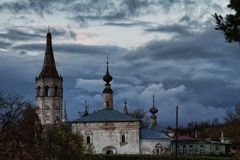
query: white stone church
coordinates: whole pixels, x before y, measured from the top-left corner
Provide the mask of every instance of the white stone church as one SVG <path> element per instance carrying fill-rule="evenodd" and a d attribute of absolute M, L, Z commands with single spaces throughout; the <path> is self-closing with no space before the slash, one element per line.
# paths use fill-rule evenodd
<path fill-rule="evenodd" d="M 85 112 L 85 114 L 80 118 L 72 121 L 68 121 L 71 125 L 71 128 L 74 133 L 82 135 L 86 146 L 91 146 L 93 153 L 100 154 L 161 154 L 169 152 L 171 139 L 174 135 L 173 132 L 165 128 L 161 127 L 157 124 L 157 118 L 156 114 L 159 110 L 155 107 L 154 96 L 152 106 L 149 110 L 151 114 L 151 126 L 148 128 L 140 128 L 140 121 L 132 117 L 128 114 L 127 105 L 125 101 L 124 113 L 114 109 L 113 98 L 113 91 L 111 88 L 112 77 L 109 72 L 108 63 L 107 61 L 107 66 L 106 73 L 103 78 L 106 83 L 102 93 L 103 95 L 103 105 L 96 111 L 92 113 Z M 48 31 L 46 39 L 46 45 L 44 61 L 42 69 L 40 73 L 36 78 L 36 111 L 43 125 L 53 125 L 67 121 L 66 113 L 66 107 L 62 118 L 62 113 L 63 87 L 62 89 L 63 78 L 58 73 L 56 68 L 52 46 L 52 37 L 50 31 Z"/>

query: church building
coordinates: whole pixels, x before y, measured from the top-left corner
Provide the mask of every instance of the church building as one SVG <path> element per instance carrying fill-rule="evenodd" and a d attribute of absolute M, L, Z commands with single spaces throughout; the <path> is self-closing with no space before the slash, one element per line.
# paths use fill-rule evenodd
<path fill-rule="evenodd" d="M 106 69 L 106 73 L 103 77 L 105 84 L 102 92 L 103 98 L 103 104 L 99 106 L 99 110 L 90 113 L 86 110 L 82 117 L 71 121 L 68 121 L 71 125 L 72 132 L 83 136 L 85 147 L 90 147 L 95 154 L 160 154 L 170 152 L 170 144 L 171 140 L 174 135 L 173 132 L 165 128 L 161 127 L 157 124 L 157 114 L 158 110 L 155 105 L 155 98 L 153 95 L 153 103 L 150 109 L 151 117 L 151 124 L 149 128 L 141 128 L 139 120 L 132 117 L 128 113 L 127 103 L 125 101 L 124 111 L 122 112 L 115 109 L 113 101 L 113 91 L 110 83 L 112 80 L 109 70 L 108 62 L 107 60 Z M 58 74 L 55 63 L 51 40 L 52 38 L 50 31 L 48 31 L 46 39 L 47 39 L 44 61 L 42 69 L 40 73 L 36 78 L 36 111 L 43 125 L 53 125 L 67 121 L 66 112 L 66 108 L 64 108 L 64 115 L 62 119 L 62 113 L 63 87 L 62 89 L 63 78 Z"/>

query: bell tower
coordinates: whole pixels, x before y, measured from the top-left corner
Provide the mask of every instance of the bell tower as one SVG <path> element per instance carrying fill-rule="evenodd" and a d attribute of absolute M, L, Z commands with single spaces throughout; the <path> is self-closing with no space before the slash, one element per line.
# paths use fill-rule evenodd
<path fill-rule="evenodd" d="M 44 61 L 42 69 L 38 77 L 37 76 L 35 82 L 36 98 L 36 113 L 37 113 L 42 124 L 43 125 L 54 125 L 60 123 L 62 120 L 62 107 L 63 91 L 62 87 L 63 79 L 58 73 L 56 67 L 54 57 L 52 46 L 52 38 L 49 28 L 48 31 L 46 38 L 46 45 Z"/>

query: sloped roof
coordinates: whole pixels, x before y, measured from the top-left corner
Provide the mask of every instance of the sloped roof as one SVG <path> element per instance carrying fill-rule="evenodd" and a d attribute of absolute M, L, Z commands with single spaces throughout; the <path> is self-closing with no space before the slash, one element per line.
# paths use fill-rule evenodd
<path fill-rule="evenodd" d="M 47 34 L 47 39 L 46 37 L 47 41 L 46 45 L 44 61 L 42 69 L 38 77 L 39 78 L 59 78 L 59 77 L 56 67 L 54 57 L 52 46 L 51 38 L 51 34 L 49 31 Z"/>
<path fill-rule="evenodd" d="M 162 133 L 175 133 L 173 131 L 161 126 L 156 125 L 158 126 L 153 126 L 151 127 L 152 129 Z"/>
<path fill-rule="evenodd" d="M 140 139 L 151 140 L 166 139 L 170 139 L 170 137 L 169 137 L 163 133 L 161 133 L 157 131 L 150 128 L 141 128 L 140 131 Z"/>
<path fill-rule="evenodd" d="M 107 109 L 103 109 L 92 113 L 86 116 L 73 120 L 72 123 L 82 123 L 87 122 L 91 123 L 104 122 L 136 122 L 140 120 L 134 118 L 129 115 L 126 115 L 114 109 L 109 110 Z"/>

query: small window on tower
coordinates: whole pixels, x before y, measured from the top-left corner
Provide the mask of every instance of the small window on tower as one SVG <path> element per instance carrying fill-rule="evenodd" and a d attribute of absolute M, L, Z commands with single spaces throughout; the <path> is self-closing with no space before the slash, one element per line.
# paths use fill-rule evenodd
<path fill-rule="evenodd" d="M 40 96 L 40 92 L 41 88 L 42 87 L 38 86 L 37 91 L 37 96 Z"/>
<path fill-rule="evenodd" d="M 55 86 L 54 89 L 54 96 L 58 96 L 58 86 Z"/>
<path fill-rule="evenodd" d="M 92 143 L 90 141 L 90 136 L 87 136 L 87 144 L 88 144 Z"/>
<path fill-rule="evenodd" d="M 126 142 L 126 138 L 125 135 L 122 135 L 121 138 L 121 142 L 124 143 Z"/>
<path fill-rule="evenodd" d="M 50 96 L 50 88 L 51 87 L 47 86 L 45 88 L 45 96 Z"/>

